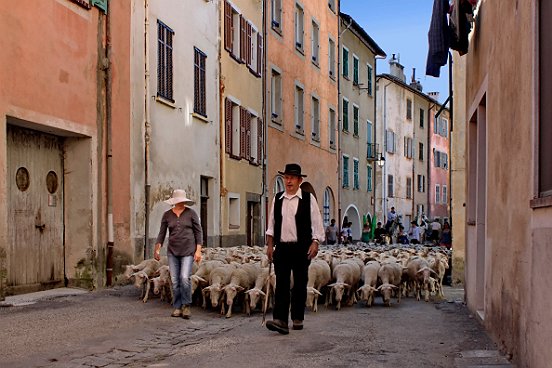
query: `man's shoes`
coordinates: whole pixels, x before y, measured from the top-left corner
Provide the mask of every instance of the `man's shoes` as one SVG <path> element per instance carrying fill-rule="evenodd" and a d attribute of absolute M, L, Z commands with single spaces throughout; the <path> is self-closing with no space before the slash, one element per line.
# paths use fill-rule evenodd
<path fill-rule="evenodd" d="M 191 310 L 189 305 L 186 305 L 182 307 L 182 313 L 181 311 L 182 318 L 187 319 L 189 319 L 191 315 Z"/>
<path fill-rule="evenodd" d="M 182 315 L 182 310 L 180 309 L 176 309 L 171 313 L 171 317 L 181 317 Z"/>
<path fill-rule="evenodd" d="M 293 320 L 293 327 L 292 325 L 293 330 L 302 330 L 303 328 L 303 321 L 301 320 Z"/>
<path fill-rule="evenodd" d="M 277 332 L 284 335 L 289 333 L 289 329 L 287 323 L 281 320 L 279 320 L 275 319 L 275 320 L 268 321 L 266 322 L 266 326 L 269 330 Z"/>

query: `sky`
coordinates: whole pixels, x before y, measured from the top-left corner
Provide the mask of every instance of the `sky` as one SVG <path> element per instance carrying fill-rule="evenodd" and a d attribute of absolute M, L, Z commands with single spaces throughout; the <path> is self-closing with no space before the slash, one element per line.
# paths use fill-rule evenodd
<path fill-rule="evenodd" d="M 427 36 L 433 7 L 433 0 L 340 0 L 341 11 L 351 16 L 387 54 L 387 58 L 378 60 L 377 65 L 377 74 L 389 73 L 389 64 L 392 54 L 396 54 L 404 68 L 407 82 L 411 82 L 412 74 L 412 68 L 416 68 L 416 79 L 420 81 L 423 87 L 423 93 L 439 91 L 439 100 L 442 104 L 448 96 L 448 65 L 442 67 L 440 77 L 436 78 L 425 75 L 428 46 L 428 40 Z"/>

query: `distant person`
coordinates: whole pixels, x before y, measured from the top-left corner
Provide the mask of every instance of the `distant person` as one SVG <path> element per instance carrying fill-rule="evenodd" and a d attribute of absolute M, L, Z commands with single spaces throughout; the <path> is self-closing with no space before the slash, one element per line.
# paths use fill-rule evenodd
<path fill-rule="evenodd" d="M 363 226 L 362 234 L 361 237 L 361 241 L 365 243 L 367 243 L 370 241 L 371 237 L 371 228 L 369 224 L 367 223 L 366 222 Z"/>
<path fill-rule="evenodd" d="M 397 214 L 394 207 L 391 207 L 391 208 L 387 215 L 387 221 L 385 226 L 385 230 L 389 233 L 393 222 L 396 220 L 397 216 Z"/>
<path fill-rule="evenodd" d="M 374 231 L 374 239 L 376 242 L 381 244 L 383 241 L 383 240 L 382 236 L 386 234 L 387 234 L 385 230 L 382 226 L 382 224 L 381 222 L 377 222 L 377 226 L 375 230 Z"/>
<path fill-rule="evenodd" d="M 404 227 L 405 226 L 399 225 L 399 232 L 397 238 L 397 243 L 402 244 L 409 244 L 409 240 L 407 235 L 404 232 Z"/>
<path fill-rule="evenodd" d="M 346 245 L 349 244 L 352 239 L 350 226 L 351 226 L 352 223 L 350 222 L 345 222 L 341 230 L 341 233 L 342 243 Z"/>
<path fill-rule="evenodd" d="M 431 240 L 434 242 L 438 242 L 440 238 L 441 225 L 438 219 L 434 219 L 434 220 L 431 224 L 432 233 L 431 236 Z"/>
<path fill-rule="evenodd" d="M 331 219 L 330 225 L 327 226 L 325 230 L 326 239 L 326 243 L 329 244 L 335 244 L 337 241 L 337 236 L 338 228 L 337 228 L 335 219 Z"/>
<path fill-rule="evenodd" d="M 451 230 L 450 226 L 448 222 L 443 223 L 443 227 L 440 239 L 440 245 L 449 249 L 451 248 L 452 242 Z"/>
<path fill-rule="evenodd" d="M 408 234 L 409 234 L 409 239 L 411 244 L 420 244 L 421 242 L 421 229 L 418 225 L 416 221 L 412 221 L 411 223 L 411 227 Z"/>

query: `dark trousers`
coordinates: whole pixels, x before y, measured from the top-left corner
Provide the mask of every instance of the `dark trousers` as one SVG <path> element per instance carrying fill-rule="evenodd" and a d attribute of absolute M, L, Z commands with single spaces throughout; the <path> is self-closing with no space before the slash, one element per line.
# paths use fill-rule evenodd
<path fill-rule="evenodd" d="M 297 243 L 278 243 L 274 251 L 273 258 L 276 277 L 275 303 L 273 313 L 273 318 L 287 322 L 291 304 L 291 320 L 304 320 L 304 312 L 307 294 L 306 288 L 308 279 L 308 268 L 310 264 L 307 253 L 309 245 L 301 245 Z M 290 285 L 291 271 L 293 271 L 293 288 L 290 294 Z"/>

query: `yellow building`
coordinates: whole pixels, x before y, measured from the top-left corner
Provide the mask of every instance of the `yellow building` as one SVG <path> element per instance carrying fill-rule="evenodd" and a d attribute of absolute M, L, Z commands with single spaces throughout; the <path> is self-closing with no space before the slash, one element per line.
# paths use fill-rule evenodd
<path fill-rule="evenodd" d="M 261 201 L 263 190 L 263 144 L 262 93 L 263 41 L 262 2 L 249 0 L 223 0 L 221 4 L 220 84 L 221 128 L 221 213 L 220 230 L 222 246 L 249 245 L 262 245 L 264 241 L 262 236 L 261 215 Z"/>

